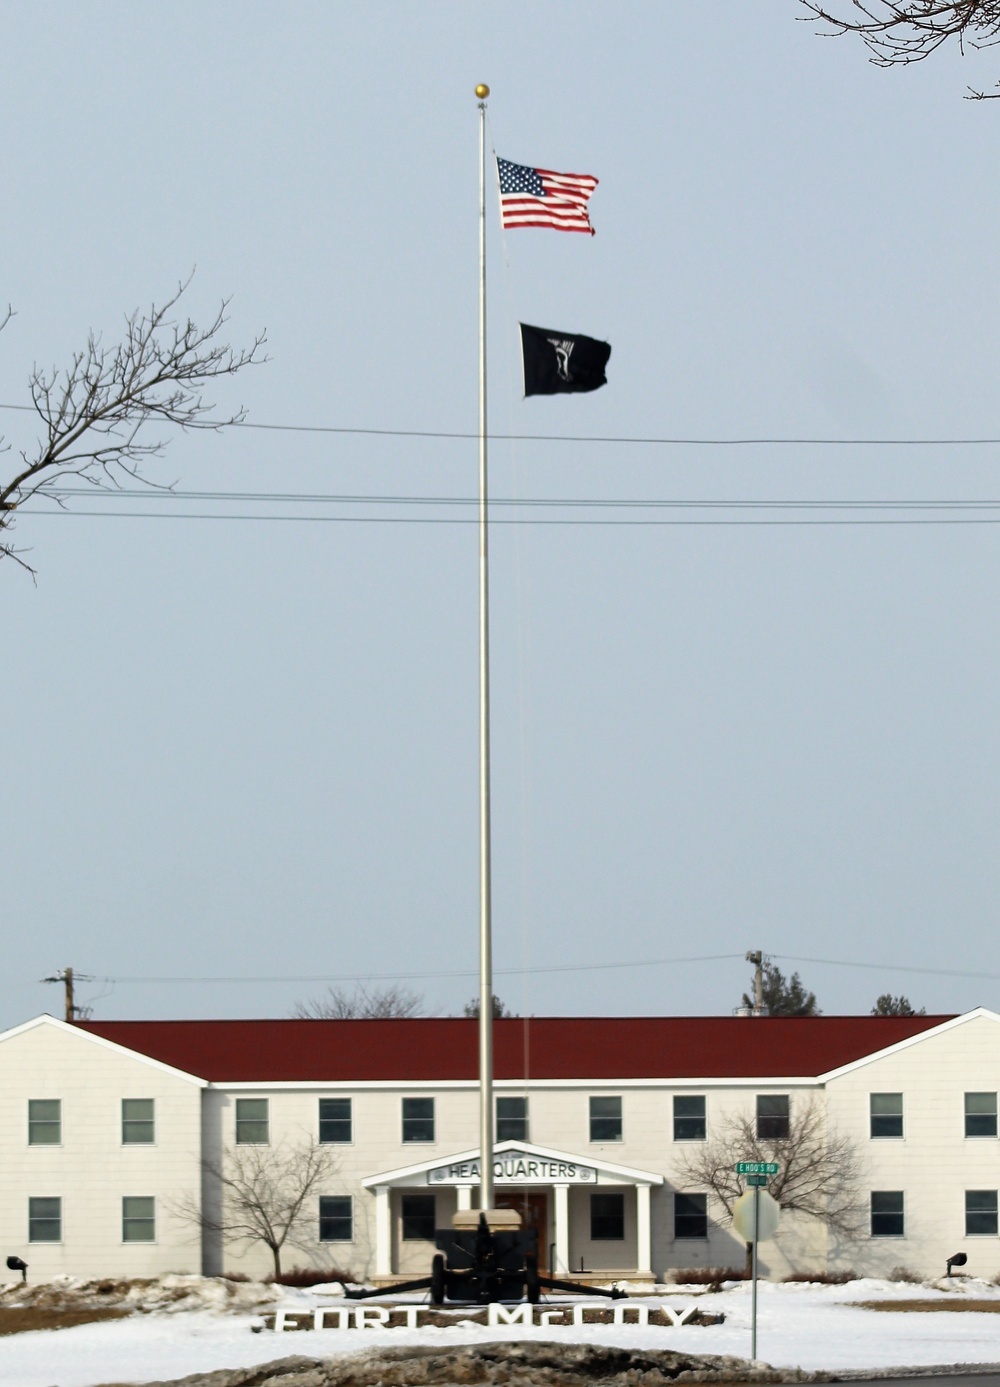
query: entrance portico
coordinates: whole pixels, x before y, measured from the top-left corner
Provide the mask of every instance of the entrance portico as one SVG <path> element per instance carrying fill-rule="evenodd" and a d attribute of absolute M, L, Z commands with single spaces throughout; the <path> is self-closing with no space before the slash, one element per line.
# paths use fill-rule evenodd
<path fill-rule="evenodd" d="M 552 1274 L 605 1279 L 610 1276 L 652 1280 L 650 1188 L 664 1184 L 660 1174 L 510 1140 L 494 1147 L 494 1182 L 504 1205 L 523 1204 L 529 1221 L 539 1229 L 539 1263 L 549 1264 Z M 435 1200 L 434 1213 L 440 1224 L 449 1221 L 451 1209 L 472 1209 L 480 1179 L 480 1151 L 471 1150 L 374 1175 L 363 1180 L 361 1185 L 375 1194 L 375 1279 L 389 1281 L 416 1269 L 401 1266 L 401 1238 L 406 1236 L 403 1215 L 409 1196 L 445 1195 L 440 1208 Z M 594 1232 L 594 1194 L 611 1195 L 611 1210 L 621 1209 L 621 1232 Z M 616 1206 L 613 1192 L 621 1192 Z M 608 1241 L 593 1242 L 594 1235 Z"/>

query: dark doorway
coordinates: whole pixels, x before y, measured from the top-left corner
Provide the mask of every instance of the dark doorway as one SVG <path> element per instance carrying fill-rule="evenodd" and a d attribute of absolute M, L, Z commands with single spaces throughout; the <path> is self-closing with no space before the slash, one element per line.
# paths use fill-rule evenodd
<path fill-rule="evenodd" d="M 516 1191 L 498 1191 L 495 1195 L 495 1204 L 497 1208 L 514 1209 L 521 1215 L 523 1228 L 535 1228 L 537 1235 L 539 1270 L 545 1273 L 549 1273 L 548 1196 L 544 1193 L 531 1193 Z"/>

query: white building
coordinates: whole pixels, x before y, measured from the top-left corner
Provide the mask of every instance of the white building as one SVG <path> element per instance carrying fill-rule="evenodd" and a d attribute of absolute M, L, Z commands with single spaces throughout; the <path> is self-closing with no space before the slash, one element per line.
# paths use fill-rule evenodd
<path fill-rule="evenodd" d="M 686 1156 L 734 1114 L 749 1114 L 765 1134 L 779 1135 L 802 1104 L 821 1104 L 831 1129 L 852 1137 L 861 1158 L 860 1194 L 867 1209 L 865 1231 L 851 1243 L 832 1238 L 818 1221 L 789 1217 L 762 1255 L 769 1274 L 853 1267 L 860 1273 L 940 1272 L 948 1255 L 965 1251 L 970 1272 L 993 1276 L 1000 1268 L 998 1231 L 1000 1015 L 980 1009 L 958 1017 L 676 1018 L 527 1018 L 496 1021 L 497 1203 L 514 1202 L 538 1229 L 541 1262 L 559 1274 L 658 1279 L 684 1266 L 741 1266 L 744 1252 L 709 1195 L 683 1174 Z M 185 1210 L 217 1204 L 221 1192 L 204 1163 L 251 1146 L 284 1149 L 311 1137 L 335 1152 L 335 1170 L 314 1202 L 307 1245 L 286 1249 L 283 1263 L 334 1266 L 375 1280 L 427 1273 L 434 1229 L 477 1200 L 476 1022 L 465 1019 L 97 1022 L 69 1025 L 45 1016 L 0 1034 L 0 1255 L 22 1255 L 36 1280 L 55 1275 L 145 1275 L 166 1271 L 269 1271 L 268 1251 L 201 1232 Z"/>

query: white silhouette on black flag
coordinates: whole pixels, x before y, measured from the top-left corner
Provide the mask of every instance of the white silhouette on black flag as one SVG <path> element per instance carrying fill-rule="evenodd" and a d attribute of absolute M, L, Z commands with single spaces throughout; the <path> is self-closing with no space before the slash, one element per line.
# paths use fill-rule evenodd
<path fill-rule="evenodd" d="M 587 336 L 549 330 L 520 323 L 525 395 L 590 392 L 606 384 L 605 370 L 612 350 L 609 344 Z"/>

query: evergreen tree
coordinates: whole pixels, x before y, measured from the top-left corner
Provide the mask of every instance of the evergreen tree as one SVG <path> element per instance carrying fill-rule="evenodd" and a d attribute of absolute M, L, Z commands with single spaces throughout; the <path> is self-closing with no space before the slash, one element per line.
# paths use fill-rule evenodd
<path fill-rule="evenodd" d="M 806 991 L 797 972 L 786 980 L 780 969 L 772 961 L 764 960 L 763 965 L 763 1000 L 766 1016 L 815 1016 L 821 1014 L 814 993 Z M 753 997 L 743 993 L 742 1006 L 753 1010 L 754 1004 Z"/>
<path fill-rule="evenodd" d="M 926 1008 L 916 1010 L 905 995 L 894 996 L 890 993 L 880 994 L 871 1010 L 871 1016 L 921 1016 L 926 1014 Z"/>
<path fill-rule="evenodd" d="M 492 1012 L 494 1019 L 512 1018 L 517 1014 L 509 1009 L 494 992 L 492 999 Z M 463 1015 L 468 1018 L 478 1018 L 480 1011 L 479 997 L 475 996 L 463 1007 Z"/>

